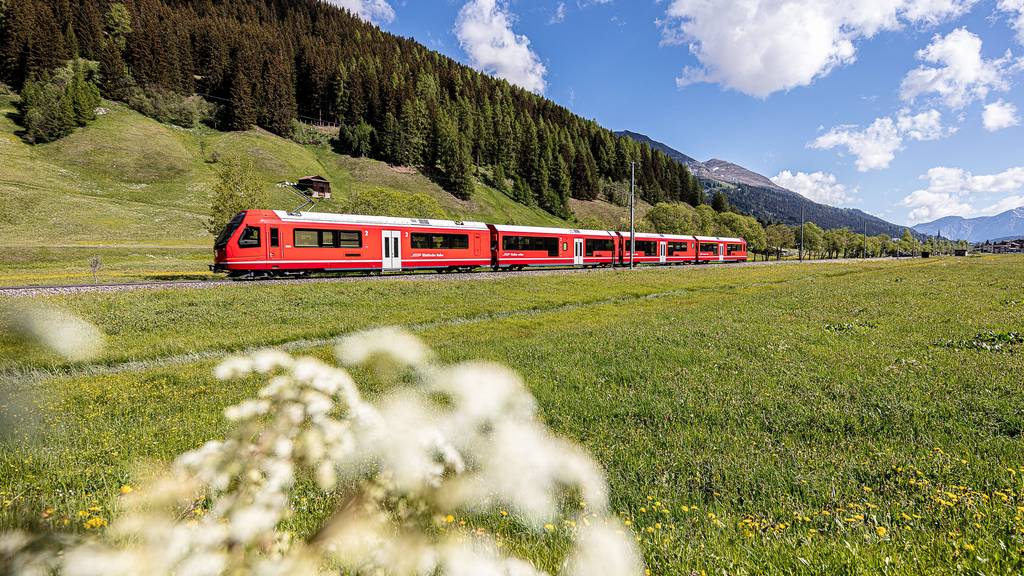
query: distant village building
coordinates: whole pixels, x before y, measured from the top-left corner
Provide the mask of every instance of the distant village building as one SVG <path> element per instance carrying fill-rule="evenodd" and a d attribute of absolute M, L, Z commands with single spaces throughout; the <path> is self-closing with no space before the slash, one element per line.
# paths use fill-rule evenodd
<path fill-rule="evenodd" d="M 312 197 L 319 199 L 330 199 L 332 196 L 331 185 L 328 180 L 321 176 L 308 176 L 300 179 L 296 187 Z"/>
<path fill-rule="evenodd" d="M 986 242 L 976 247 L 978 251 L 987 253 L 998 254 L 1019 254 L 1024 253 L 1024 239 L 1017 239 L 1015 240 L 1007 240 L 996 242 Z"/>

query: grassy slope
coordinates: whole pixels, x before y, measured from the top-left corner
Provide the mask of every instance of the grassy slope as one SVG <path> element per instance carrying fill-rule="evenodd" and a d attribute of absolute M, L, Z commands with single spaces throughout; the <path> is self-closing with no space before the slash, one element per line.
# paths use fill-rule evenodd
<path fill-rule="evenodd" d="M 299 200 L 274 186 L 274 182 L 319 173 L 331 180 L 340 199 L 354 190 L 384 187 L 406 192 L 424 192 L 437 199 L 454 218 L 555 226 L 564 223 L 538 209 L 522 206 L 495 190 L 479 184 L 472 202 L 460 201 L 418 173 L 398 171 L 376 161 L 339 156 L 326 149 L 302 146 L 260 130 L 238 133 L 221 133 L 208 130 L 190 131 L 158 123 L 117 104 L 108 104 L 111 111 L 93 124 L 56 143 L 29 147 L 17 136 L 13 97 L 0 95 L 0 236 L 8 249 L 0 258 L 0 284 L 79 282 L 90 279 L 88 260 L 98 254 L 104 261 L 104 279 L 202 276 L 209 259 L 211 239 L 203 226 L 216 166 L 206 161 L 216 154 L 222 158 L 243 156 L 253 159 L 278 208 L 295 208 Z M 324 211 L 338 210 L 338 201 L 326 201 L 317 207 Z"/>
<path fill-rule="evenodd" d="M 653 573 L 888 574 L 1012 574 L 1024 569 L 1024 480 L 1024 418 L 1020 411 L 1024 350 L 988 352 L 942 347 L 943 340 L 970 338 L 979 330 L 1020 330 L 1024 320 L 1019 257 L 718 269 L 662 269 L 451 284 L 447 281 L 244 286 L 134 294 L 102 294 L 50 299 L 98 322 L 111 339 L 102 365 L 139 357 L 144 367 L 93 377 L 71 375 L 24 385 L 38 394 L 40 429 L 25 431 L 0 452 L 0 496 L 9 502 L 0 512 L 0 525 L 58 525 L 95 502 L 109 515 L 120 484 L 134 482 L 139 461 L 162 460 L 223 433 L 222 408 L 253 393 L 256 383 L 225 385 L 210 379 L 211 361 L 177 356 L 335 335 L 383 323 L 409 325 L 450 361 L 486 357 L 521 370 L 542 406 L 543 418 L 559 433 L 584 444 L 608 470 L 614 508 L 634 525 Z M 306 489 L 293 529 L 309 531 L 326 499 Z M 523 546 L 547 549 L 547 545 L 517 535 L 496 518 L 483 523 Z M 16 361 L 22 368 L 65 369 L 34 353 Z M 329 347 L 313 340 L 298 349 L 328 358 Z M 395 304 L 385 311 L 365 304 L 386 300 Z M 40 521 L 43 507 L 54 506 L 55 514 Z"/>

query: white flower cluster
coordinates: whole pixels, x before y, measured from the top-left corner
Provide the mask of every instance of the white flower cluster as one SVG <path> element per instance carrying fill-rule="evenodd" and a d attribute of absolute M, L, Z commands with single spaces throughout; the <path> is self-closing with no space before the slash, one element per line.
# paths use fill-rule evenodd
<path fill-rule="evenodd" d="M 101 332 L 91 324 L 63 310 L 57 308 L 17 303 L 5 306 L 0 312 L 0 329 L 20 340 L 34 343 L 46 348 L 70 361 L 83 361 L 91 359 L 98 355 L 104 344 L 104 338 Z"/>
<path fill-rule="evenodd" d="M 544 573 L 526 558 L 516 558 L 490 536 L 450 528 L 451 516 L 511 512 L 510 519 L 543 537 L 562 510 L 561 503 L 582 498 L 587 506 L 572 519 L 574 544 L 562 564 L 562 573 L 575 576 L 640 574 L 644 570 L 630 535 L 607 512 L 607 487 L 599 467 L 580 449 L 552 435 L 537 419 L 535 402 L 516 375 L 497 365 L 474 363 L 450 367 L 434 364 L 430 351 L 414 336 L 394 330 L 378 330 L 349 337 L 338 346 L 337 356 L 346 365 L 368 369 L 390 358 L 395 377 L 391 391 L 376 402 L 364 400 L 348 372 L 310 358 L 294 358 L 281 352 L 267 351 L 226 360 L 215 371 L 222 380 L 259 376 L 268 379 L 257 398 L 226 409 L 225 416 L 237 426 L 227 438 L 182 455 L 164 482 L 133 494 L 131 512 L 110 526 L 114 544 L 81 545 L 49 560 L 47 568 L 74 576 L 133 574 L 316 574 L 330 570 L 359 574 L 534 575 Z M 290 495 L 298 474 L 308 473 L 324 492 L 338 498 L 333 514 L 308 541 L 294 542 L 279 528 L 291 511 Z"/>

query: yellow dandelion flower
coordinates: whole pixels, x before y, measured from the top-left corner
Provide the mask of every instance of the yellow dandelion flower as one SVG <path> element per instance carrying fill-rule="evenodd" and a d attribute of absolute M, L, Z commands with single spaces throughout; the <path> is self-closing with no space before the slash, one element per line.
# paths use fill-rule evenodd
<path fill-rule="evenodd" d="M 875 530 L 877 535 L 880 537 L 882 537 L 886 536 L 887 532 L 886 528 L 882 526 L 878 526 Z"/>
<path fill-rule="evenodd" d="M 647 533 L 652 533 L 656 530 L 652 527 L 647 527 L 646 530 Z"/>
<path fill-rule="evenodd" d="M 450 514 L 445 517 L 445 522 L 451 524 L 449 523 L 453 523 L 455 520 L 454 516 Z"/>
<path fill-rule="evenodd" d="M 624 521 L 624 525 L 629 526 L 633 525 L 632 524 L 631 520 L 627 519 L 625 520 Z"/>
<path fill-rule="evenodd" d="M 104 518 L 100 517 L 92 517 L 82 525 L 87 529 L 97 529 L 106 526 L 107 522 Z"/>
<path fill-rule="evenodd" d="M 975 550 L 975 546 L 971 544 L 964 544 L 964 549 L 968 551 L 973 551 Z"/>
<path fill-rule="evenodd" d="M 134 488 L 130 485 L 122 485 L 120 488 L 120 493 L 123 495 L 129 494 L 129 493 L 133 492 Z"/>
<path fill-rule="evenodd" d="M 553 532 L 555 529 L 554 525 L 550 523 L 546 523 L 543 528 L 549 532 Z"/>
<path fill-rule="evenodd" d="M 501 509 L 500 514 L 502 517 L 506 517 L 509 515 L 507 511 Z"/>

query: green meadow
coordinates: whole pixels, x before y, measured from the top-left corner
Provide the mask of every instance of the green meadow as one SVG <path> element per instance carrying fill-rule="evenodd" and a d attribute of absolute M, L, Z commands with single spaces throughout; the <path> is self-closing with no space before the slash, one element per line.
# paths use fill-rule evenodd
<path fill-rule="evenodd" d="M 651 574 L 1018 574 L 1024 571 L 1024 329 L 1024 258 L 1006 257 L 739 267 L 666 268 L 479 280 L 426 279 L 289 285 L 269 283 L 37 298 L 30 301 L 64 307 L 95 323 L 108 338 L 104 353 L 90 364 L 69 364 L 0 338 L 1 371 L 11 393 L 0 409 L 8 429 L 0 454 L 0 527 L 83 532 L 89 518 L 116 518 L 122 486 L 144 489 L 144 469 L 225 434 L 223 408 L 253 395 L 261 382 L 223 383 L 212 378 L 212 367 L 226 354 L 269 346 L 329 359 L 334 338 L 368 327 L 401 325 L 427 341 L 445 362 L 488 358 L 521 372 L 551 429 L 587 448 L 606 470 L 614 512 L 633 529 Z M 550 569 L 572 525 L 556 521 L 553 535 L 526 534 L 504 517 L 463 517 L 452 529 L 486 529 Z M 313 532 L 331 506 L 331 497 L 303 483 L 287 528 L 303 535 Z M 371 396 L 387 391 L 371 381 L 364 390 Z"/>

